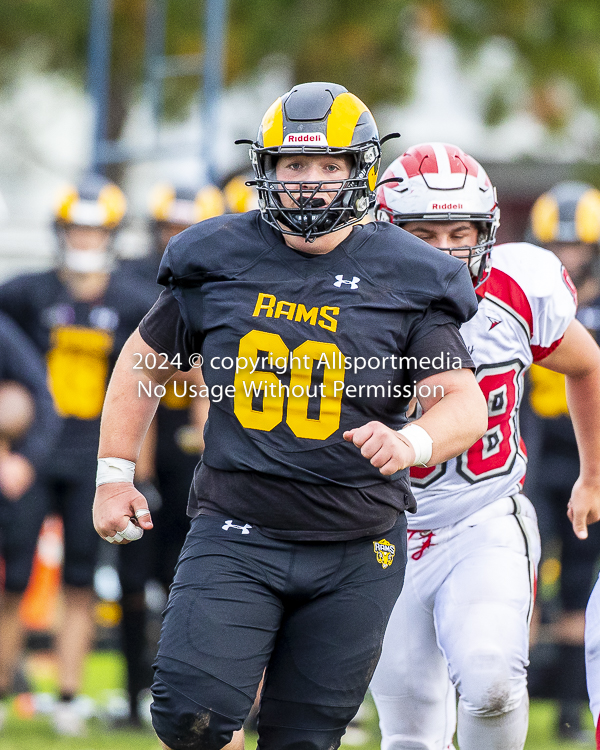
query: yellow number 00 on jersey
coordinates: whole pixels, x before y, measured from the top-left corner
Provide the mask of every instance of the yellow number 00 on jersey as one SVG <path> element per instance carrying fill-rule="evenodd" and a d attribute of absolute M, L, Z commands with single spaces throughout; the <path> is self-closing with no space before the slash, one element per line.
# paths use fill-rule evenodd
<path fill-rule="evenodd" d="M 334 395 L 334 381 L 344 382 L 345 370 L 337 366 L 345 360 L 336 344 L 307 340 L 291 352 L 291 367 L 286 422 L 296 437 L 324 440 L 337 430 L 340 422 L 342 389 L 338 387 L 338 393 Z M 283 421 L 286 390 L 275 373 L 256 370 L 252 372 L 252 363 L 260 356 L 272 362 L 290 360 L 290 350 L 278 334 L 252 330 L 240 340 L 238 362 L 246 360 L 247 367 L 238 371 L 235 377 L 234 413 L 244 427 L 268 432 Z M 315 361 L 323 373 L 322 387 L 317 388 L 321 397 L 319 419 L 308 418 L 309 396 L 316 392 L 316 387 L 310 388 Z M 253 409 L 253 397 L 259 390 L 263 393 L 262 410 Z"/>

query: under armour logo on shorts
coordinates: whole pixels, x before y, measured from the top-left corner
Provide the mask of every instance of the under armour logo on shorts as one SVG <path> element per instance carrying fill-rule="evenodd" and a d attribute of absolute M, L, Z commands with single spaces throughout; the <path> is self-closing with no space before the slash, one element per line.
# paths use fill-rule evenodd
<path fill-rule="evenodd" d="M 232 522 L 232 520 L 227 520 L 222 527 L 223 530 L 228 530 L 229 528 L 240 529 L 242 532 L 242 534 L 250 534 L 249 530 L 253 527 L 247 523 L 243 526 L 237 525 Z"/>
<path fill-rule="evenodd" d="M 341 274 L 335 276 L 336 280 L 334 283 L 334 286 L 340 288 L 344 285 L 349 285 L 351 289 L 357 289 L 360 278 L 355 276 L 350 280 L 346 280 Z"/>

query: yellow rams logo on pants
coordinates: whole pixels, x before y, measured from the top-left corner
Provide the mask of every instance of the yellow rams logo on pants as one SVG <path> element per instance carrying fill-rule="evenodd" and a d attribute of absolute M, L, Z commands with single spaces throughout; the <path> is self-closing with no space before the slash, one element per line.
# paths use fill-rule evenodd
<path fill-rule="evenodd" d="M 381 564 L 384 569 L 392 565 L 395 555 L 395 545 L 384 539 L 377 542 L 373 542 L 374 550 L 376 556 L 377 562 Z"/>

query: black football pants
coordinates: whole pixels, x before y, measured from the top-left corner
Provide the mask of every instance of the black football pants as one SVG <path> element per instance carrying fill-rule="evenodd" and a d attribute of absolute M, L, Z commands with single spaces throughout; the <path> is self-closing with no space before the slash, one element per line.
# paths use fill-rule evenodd
<path fill-rule="evenodd" d="M 380 654 L 385 627 L 403 585 L 406 554 L 406 521 L 402 514 L 393 528 L 381 535 L 343 542 L 295 542 L 272 539 L 241 521 L 202 515 L 193 521 L 183 549 L 166 611 L 155 669 L 152 712 L 154 727 L 160 739 L 172 750 L 218 750 L 230 742 L 233 732 L 241 727 L 253 703 L 263 672 L 267 668 L 258 722 L 260 750 L 331 750 L 339 746 L 341 736 L 362 702 Z"/>

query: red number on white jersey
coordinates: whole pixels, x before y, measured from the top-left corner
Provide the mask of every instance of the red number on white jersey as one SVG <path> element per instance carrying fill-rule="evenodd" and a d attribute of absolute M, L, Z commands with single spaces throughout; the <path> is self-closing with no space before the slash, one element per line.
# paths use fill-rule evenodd
<path fill-rule="evenodd" d="M 435 466 L 428 467 L 412 466 L 410 469 L 410 481 L 412 486 L 424 488 L 430 485 L 445 473 L 446 469 L 446 462 Z"/>
<path fill-rule="evenodd" d="M 472 484 L 494 477 L 506 474 L 511 471 L 519 449 L 518 420 L 518 410 L 521 394 L 520 376 L 524 369 L 523 363 L 519 359 L 511 362 L 481 366 L 477 373 L 477 379 L 488 404 L 488 428 L 484 436 L 467 451 L 457 458 L 457 473 Z"/>

